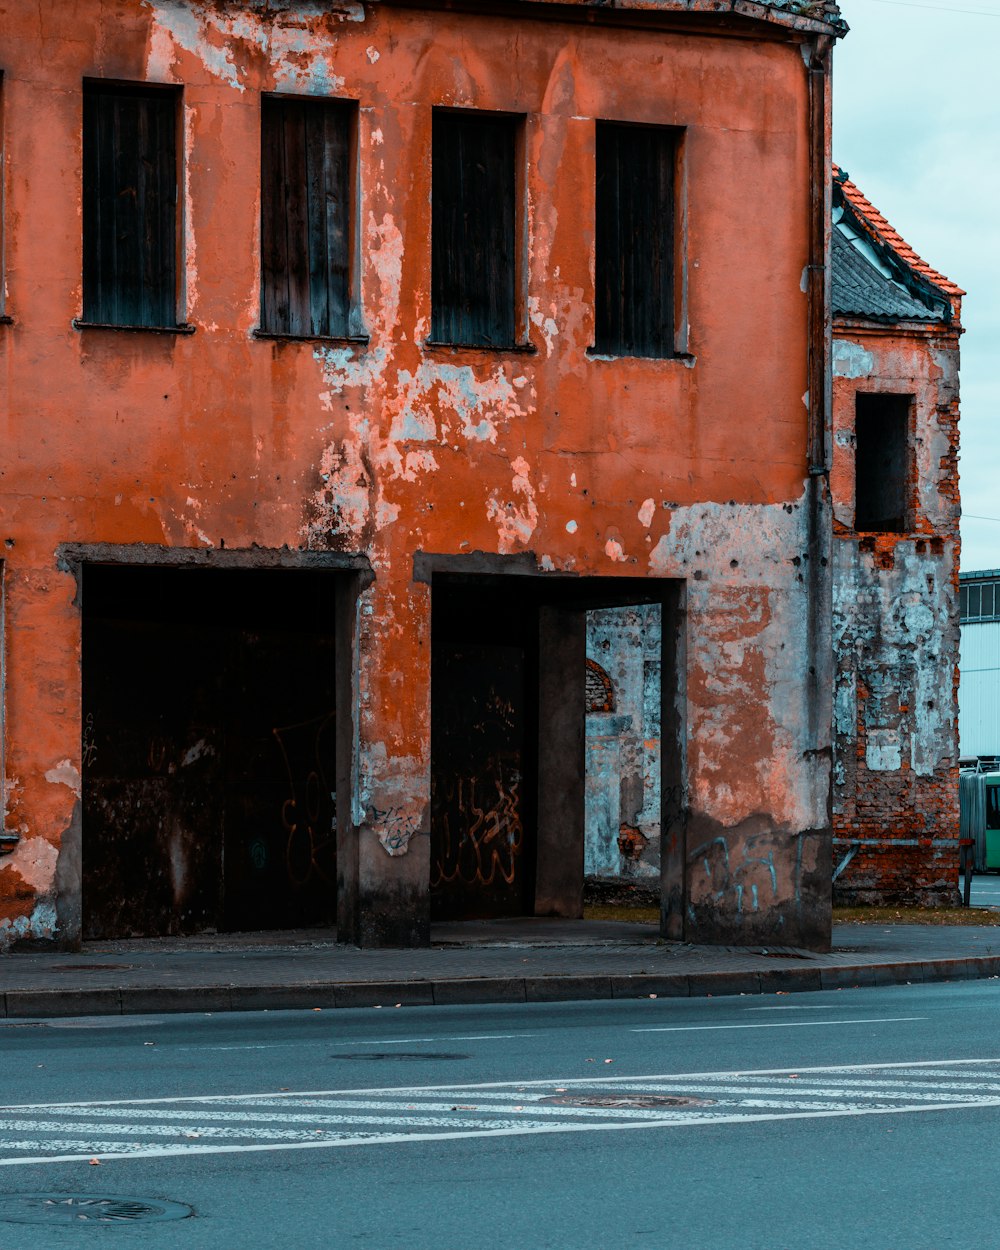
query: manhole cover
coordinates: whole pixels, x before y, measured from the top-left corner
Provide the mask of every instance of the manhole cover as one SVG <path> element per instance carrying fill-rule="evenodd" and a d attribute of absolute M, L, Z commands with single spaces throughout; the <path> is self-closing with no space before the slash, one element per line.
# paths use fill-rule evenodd
<path fill-rule="evenodd" d="M 544 1104 L 593 1108 L 629 1109 L 694 1108 L 714 1105 L 714 1101 L 695 1097 L 645 1094 L 624 1094 L 585 1094 L 575 1095 L 567 1094 L 543 1097 L 537 1101 Z"/>
<path fill-rule="evenodd" d="M 333 1054 L 331 1058 L 342 1060 L 365 1061 L 397 1061 L 438 1060 L 455 1061 L 469 1059 L 469 1054 L 443 1052 L 367 1052 L 340 1054 Z"/>
<path fill-rule="evenodd" d="M 142 1222 L 159 1222 L 186 1218 L 193 1215 L 193 1210 L 182 1203 L 159 1199 L 122 1197 L 90 1194 L 23 1194 L 0 1198 L 0 1222 L 48 1225 L 77 1225 L 83 1222 L 119 1224 Z"/>

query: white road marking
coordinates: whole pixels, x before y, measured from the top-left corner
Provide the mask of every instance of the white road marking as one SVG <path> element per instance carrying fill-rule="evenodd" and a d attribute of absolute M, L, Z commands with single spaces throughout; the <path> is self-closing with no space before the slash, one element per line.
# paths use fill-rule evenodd
<path fill-rule="evenodd" d="M 0 1107 L 0 1166 L 35 1163 L 332 1148 L 524 1135 L 731 1125 L 784 1120 L 907 1114 L 935 1111 L 1000 1108 L 1000 1059 L 978 1059 L 609 1077 L 597 1069 L 587 1078 L 309 1091 L 90 1101 Z M 657 1095 L 676 1101 L 656 1104 Z"/>
<path fill-rule="evenodd" d="M 304 1046 L 332 1046 L 340 1048 L 354 1046 L 391 1046 L 452 1041 L 478 1041 L 507 1040 L 530 1037 L 536 1034 L 511 1034 L 507 1035 L 461 1035 L 437 1037 L 394 1039 L 367 1039 L 352 1041 L 332 1041 L 327 1038 L 314 1038 L 300 1039 L 294 1042 L 280 1042 L 264 1044 L 219 1045 L 215 1044 L 172 1046 L 168 1043 L 162 1044 L 161 1049 L 190 1052 L 211 1051 L 261 1051 L 282 1048 L 300 1049 Z"/>
<path fill-rule="evenodd" d="M 629 1030 L 635 1033 L 739 1030 L 834 1026 L 922 1021 L 928 1017 L 895 1017 L 890 1018 L 855 1019 L 851 1020 L 811 1020 L 796 1022 L 694 1026 L 655 1026 L 637 1027 Z"/>
<path fill-rule="evenodd" d="M 901 1074 L 958 1068 L 979 1064 L 1000 1065 L 1000 1057 L 956 1060 L 935 1060 L 818 1066 L 797 1068 L 739 1069 L 658 1074 L 646 1076 L 602 1074 L 598 1077 L 577 1077 L 554 1080 L 550 1078 L 410 1086 L 346 1087 L 329 1090 L 296 1091 L 286 1090 L 239 1094 L 169 1096 L 164 1098 L 81 1100 L 59 1102 L 0 1105 L 0 1111 L 39 1110 L 96 1106 L 150 1106 L 188 1104 L 259 1102 L 263 1100 L 274 1100 L 281 1105 L 296 1099 L 383 1094 L 393 1095 L 502 1089 L 520 1092 L 535 1088 L 544 1088 L 620 1086 L 628 1082 L 642 1081 L 645 1089 L 649 1082 L 672 1082 L 721 1077 L 727 1078 L 790 1074 L 839 1073 L 893 1071 Z"/>
<path fill-rule="evenodd" d="M 977 1104 L 952 1104 L 894 1107 L 875 1107 L 845 1110 L 796 1111 L 700 1118 L 689 1116 L 641 1122 L 547 1124 L 530 1127 L 521 1126 L 486 1130 L 399 1134 L 395 1133 L 356 1135 L 338 1141 L 318 1140 L 280 1144 L 218 1145 L 181 1145 L 170 1147 L 139 1148 L 127 1152 L 88 1146 L 81 1153 L 14 1158 L 0 1158 L 0 1166 L 5 1166 L 77 1162 L 94 1157 L 100 1160 L 275 1151 L 330 1149 L 339 1147 L 531 1135 L 638 1130 L 685 1126 L 694 1127 L 853 1116 L 893 1115 L 1000 1106 L 998 1099 Z"/>
<path fill-rule="evenodd" d="M 493 1035 L 457 1035 L 396 1039 L 389 1040 L 384 1038 L 337 1042 L 332 1044 L 338 1046 L 382 1046 L 424 1043 L 435 1043 L 449 1041 L 502 1040 L 507 1040 L 531 1037 L 537 1035 L 529 1033 Z"/>
<path fill-rule="evenodd" d="M 842 1004 L 828 1005 L 783 1004 L 779 1005 L 750 1007 L 744 1008 L 745 1011 L 753 1012 L 776 1011 L 826 1011 L 838 1009 Z"/>

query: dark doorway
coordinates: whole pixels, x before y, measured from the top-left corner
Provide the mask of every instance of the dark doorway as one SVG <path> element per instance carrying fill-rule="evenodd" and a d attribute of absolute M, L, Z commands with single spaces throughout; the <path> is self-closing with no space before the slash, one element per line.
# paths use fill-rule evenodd
<path fill-rule="evenodd" d="M 531 913 L 534 899 L 537 708 L 537 608 L 530 600 L 511 605 L 511 592 L 485 582 L 471 594 L 466 586 L 436 586 L 433 599 L 432 716 L 431 919 L 508 916 Z"/>
<path fill-rule="evenodd" d="M 83 573 L 83 925 L 85 938 L 194 933 L 200 931 L 281 928 L 333 924 L 336 909 L 335 804 L 336 766 L 334 616 L 335 575 L 328 570 L 259 570 L 85 565 Z"/>
<path fill-rule="evenodd" d="M 456 571 L 462 557 L 440 557 L 443 567 L 432 571 L 431 755 L 431 917 L 434 921 L 526 915 L 580 917 L 583 907 L 586 814 L 587 614 L 596 609 L 631 607 L 634 633 L 656 619 L 655 636 L 640 648 L 639 702 L 650 704 L 650 723 L 664 721 L 664 747 L 648 765 L 656 772 L 649 837 L 659 843 L 665 834 L 672 850 L 663 857 L 657 844 L 649 872 L 674 929 L 683 895 L 682 786 L 663 786 L 663 777 L 682 777 L 681 666 L 679 658 L 683 627 L 678 583 L 619 578 L 584 578 Z M 641 664 L 647 650 L 651 659 L 648 689 L 643 686 Z M 646 749 L 643 726 L 637 726 L 635 750 Z M 656 612 L 643 613 L 631 605 L 656 605 Z"/>

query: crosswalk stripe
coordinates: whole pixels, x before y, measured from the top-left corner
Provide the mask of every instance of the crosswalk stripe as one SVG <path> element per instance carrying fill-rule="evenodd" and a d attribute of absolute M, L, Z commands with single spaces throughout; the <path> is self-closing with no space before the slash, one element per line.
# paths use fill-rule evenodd
<path fill-rule="evenodd" d="M 912 1113 L 1000 1107 L 1000 1059 L 912 1063 L 611 1077 L 595 1071 L 591 1078 L 421 1086 L 104 1100 L 0 1107 L 0 1166 L 92 1158 L 126 1158 L 394 1144 L 497 1136 L 735 1125 L 776 1120 Z M 690 1104 L 656 1103 L 656 1098 L 691 1099 Z"/>

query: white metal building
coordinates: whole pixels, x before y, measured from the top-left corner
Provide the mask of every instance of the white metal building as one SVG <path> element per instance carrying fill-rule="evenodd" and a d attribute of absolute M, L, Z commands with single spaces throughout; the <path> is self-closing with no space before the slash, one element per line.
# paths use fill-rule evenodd
<path fill-rule="evenodd" d="M 959 717 L 960 753 L 963 759 L 1000 756 L 1000 569 L 960 573 L 960 617 L 961 623 Z"/>

